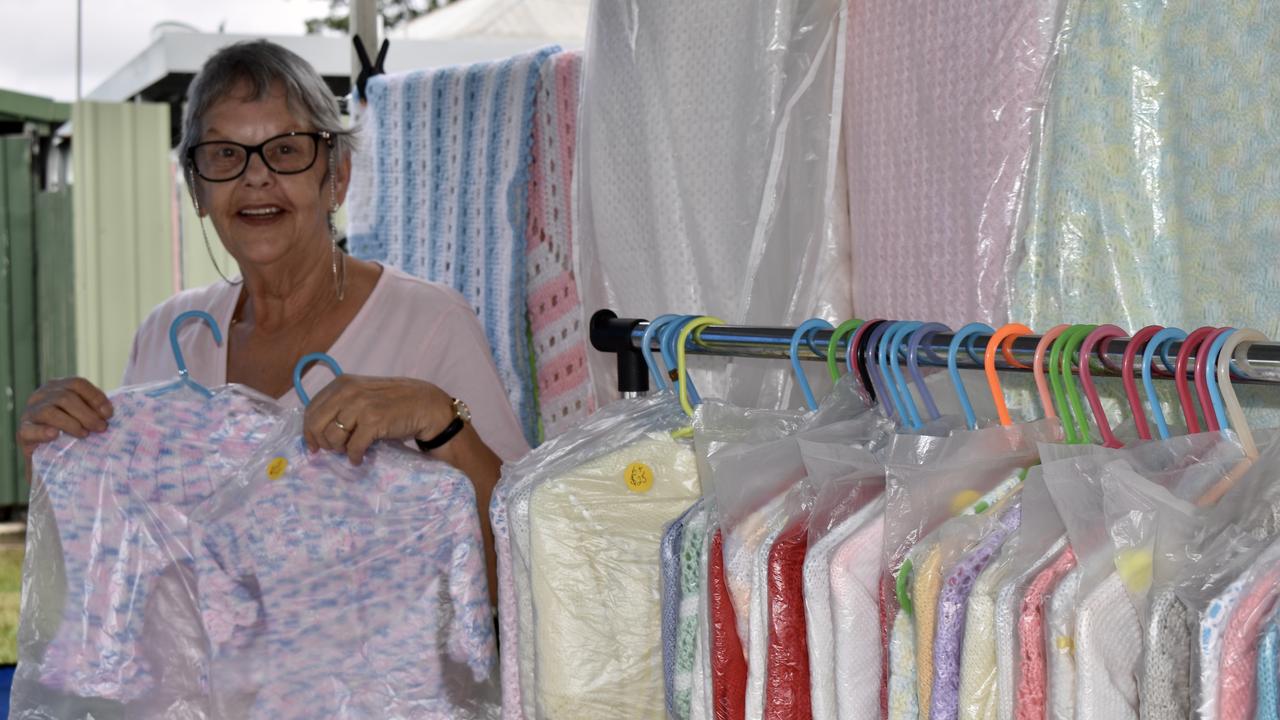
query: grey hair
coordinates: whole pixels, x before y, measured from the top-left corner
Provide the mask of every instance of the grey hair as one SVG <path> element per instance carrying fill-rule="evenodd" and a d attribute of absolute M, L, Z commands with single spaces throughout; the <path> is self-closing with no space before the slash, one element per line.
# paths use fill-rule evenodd
<path fill-rule="evenodd" d="M 183 130 L 178 149 L 178 157 L 185 167 L 189 149 L 200 141 L 205 130 L 204 116 L 213 105 L 243 84 L 247 86 L 249 99 L 258 100 L 269 95 L 277 83 L 283 88 L 290 111 L 301 120 L 319 130 L 335 133 L 334 147 L 339 162 L 348 159 L 355 150 L 356 142 L 352 132 L 344 129 L 337 100 L 318 72 L 303 58 L 281 45 L 265 40 L 235 42 L 221 49 L 208 59 L 188 87 L 186 104 L 183 116 Z M 188 183 L 194 179 L 186 172 Z"/>

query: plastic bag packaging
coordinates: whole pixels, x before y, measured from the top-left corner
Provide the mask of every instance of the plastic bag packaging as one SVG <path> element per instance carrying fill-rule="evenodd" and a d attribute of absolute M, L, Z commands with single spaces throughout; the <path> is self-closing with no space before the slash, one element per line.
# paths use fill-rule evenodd
<path fill-rule="evenodd" d="M 770 0 L 764 3 L 609 0 L 593 7 L 585 54 L 575 173 L 575 263 L 587 313 L 608 306 L 627 316 L 652 317 L 671 308 L 710 313 L 737 324 L 796 326 L 809 317 L 844 318 L 852 316 L 845 177 L 839 166 L 844 15 L 837 0 Z M 707 381 L 704 394 L 745 406 L 783 408 L 797 399 L 790 371 L 776 362 L 754 359 L 696 358 L 691 367 L 727 368 Z M 593 354 L 589 360 L 598 398 L 612 397 L 606 356 Z M 815 389 L 824 379 L 814 371 Z"/>
<path fill-rule="evenodd" d="M 962 578 L 969 552 L 989 538 L 998 546 L 1016 524 L 1017 513 L 1009 514 L 1005 509 L 1006 504 L 1016 505 L 1016 483 L 1020 473 L 1015 472 L 1008 475 L 1009 482 L 997 483 L 990 491 L 960 510 L 911 549 L 911 566 L 904 563 L 900 572 L 910 575 L 909 604 L 902 608 L 913 620 L 917 658 L 916 669 L 919 707 L 937 711 L 941 716 L 954 715 L 958 686 L 958 664 L 959 646 L 963 629 L 961 612 L 967 584 Z M 946 680 L 942 699 L 937 698 L 935 684 L 938 679 Z M 941 674 L 937 663 L 940 659 L 944 663 Z M 993 548 L 986 548 L 987 560 Z M 960 576 L 954 575 L 953 570 L 962 571 Z M 982 512 L 988 507 L 994 507 L 990 512 Z"/>
<path fill-rule="evenodd" d="M 588 455 L 568 457 L 534 481 L 517 488 L 509 503 L 514 554 L 530 578 L 538 717 L 661 717 L 664 713 L 659 604 L 659 538 L 662 527 L 700 498 L 700 487 L 692 447 L 672 439 L 669 432 L 680 424 L 649 424 L 648 432 L 629 437 L 641 427 L 639 419 L 627 431 L 610 435 L 607 443 Z M 527 521 L 527 536 L 516 528 Z"/>
<path fill-rule="evenodd" d="M 701 694 L 701 686 L 705 675 L 698 675 L 698 664 L 703 662 L 700 653 L 705 652 L 705 643 L 699 627 L 700 617 L 705 614 L 706 530 L 709 513 L 704 501 L 699 501 L 685 516 L 685 526 L 680 548 L 680 598 L 678 612 L 673 677 L 670 704 L 672 717 L 683 720 L 692 717 L 692 708 L 696 696 Z"/>
<path fill-rule="evenodd" d="M 653 432 L 663 433 L 687 425 L 688 419 L 670 394 L 664 393 L 653 397 L 618 401 L 603 408 L 580 426 L 540 446 L 516 463 L 505 465 L 491 507 L 501 580 L 504 553 L 510 560 L 511 582 L 500 582 L 500 619 L 504 685 L 504 712 L 510 717 L 536 718 L 535 655 L 534 605 L 530 556 L 531 530 L 529 504 L 533 488 L 580 465 L 645 439 Z M 648 642 L 655 642 L 660 633 L 656 621 Z M 661 663 L 654 664 L 656 678 L 661 678 Z M 659 552 L 655 545 L 650 555 L 656 564 Z M 656 591 L 656 576 L 648 592 Z M 519 702 L 514 707 L 510 704 L 513 697 Z M 514 708 L 519 708 L 522 715 L 514 715 Z"/>
<path fill-rule="evenodd" d="M 1218 7 L 1189 0 L 1128 0 L 1114 4 L 1069 0 L 1055 45 L 1053 67 L 1024 213 L 1026 228 L 1010 258 L 1010 304 L 1032 328 L 1106 317 L 1129 329 L 1156 323 L 1189 328 L 1229 319 L 1240 327 L 1256 327 L 1273 336 L 1280 328 L 1276 286 L 1280 257 L 1271 216 L 1255 211 L 1273 198 L 1273 168 L 1276 145 L 1268 127 L 1245 112 L 1223 112 L 1219 109 L 1264 106 L 1280 96 L 1280 81 L 1271 62 L 1256 62 L 1271 44 L 1279 20 L 1263 6 L 1249 4 Z M 1207 235 L 1228 238 L 1221 243 L 1204 244 Z"/>
<path fill-rule="evenodd" d="M 690 700 L 688 717 L 692 720 L 713 720 L 715 704 L 711 666 L 711 652 L 710 581 L 709 564 L 712 537 L 718 532 L 708 512 L 704 515 L 705 529 L 701 551 L 697 559 L 697 580 L 701 585 L 701 590 L 697 595 L 697 617 L 696 632 L 693 638 L 694 660 L 690 684 Z"/>
<path fill-rule="evenodd" d="M 661 639 L 664 685 L 664 694 L 668 714 L 673 717 L 677 715 L 675 683 L 676 668 L 678 655 L 677 646 L 684 588 L 683 569 L 683 552 L 686 524 L 704 510 L 702 501 L 698 501 L 678 517 L 667 524 L 663 531 L 660 549 L 661 605 Z"/>
<path fill-rule="evenodd" d="M 999 583 L 995 593 L 995 671 L 996 716 L 1002 720 L 1010 720 L 1014 717 L 1022 648 L 1019 641 L 1019 625 L 1023 599 L 1031 583 L 1066 547 L 1065 530 L 1044 482 L 1042 465 L 1029 468 L 1021 490 L 1021 507 L 1022 521 L 1017 534 L 1010 539 L 1002 552 L 1003 578 L 990 578 L 989 582 Z M 973 689 L 968 706 L 989 707 L 981 698 L 990 694 L 990 684 L 978 671 L 969 678 L 969 686 Z M 1037 642 L 1035 649 L 1043 666 L 1043 646 Z M 984 578 L 995 572 L 989 569 Z M 1037 605 L 1036 611 L 1042 612 L 1043 608 Z"/>
<path fill-rule="evenodd" d="M 751 604 L 751 563 L 760 545 L 786 519 L 780 516 L 782 497 L 807 474 L 798 443 L 801 439 L 821 438 L 824 442 L 863 446 L 883 444 L 888 428 L 881 418 L 866 412 L 852 419 L 805 430 L 795 435 L 780 435 L 791 430 L 786 423 L 778 423 L 769 415 L 704 402 L 695 415 L 695 443 L 707 452 L 709 490 L 724 536 L 727 579 L 731 586 L 742 641 L 747 644 L 750 622 L 745 613 Z M 761 442 L 770 435 L 778 438 L 768 442 Z"/>
<path fill-rule="evenodd" d="M 207 398 L 189 387 L 168 385 L 131 386 L 110 394 L 115 411 L 107 431 L 78 440 L 66 434 L 40 448 L 34 457 L 18 640 L 19 661 L 10 701 L 13 717 L 65 718 L 180 715 L 191 718 L 214 718 L 208 695 L 208 655 L 205 636 L 191 589 L 194 573 L 189 516 L 200 502 L 217 490 L 266 442 L 280 433 L 285 422 L 273 401 L 238 386 L 220 387 Z"/>
<path fill-rule="evenodd" d="M 934 677 L 931 716 L 956 717 L 960 714 L 961 698 L 960 694 L 961 676 L 964 660 L 971 660 L 970 638 L 974 644 L 985 642 L 994 651 L 994 624 L 967 625 L 967 619 L 973 590 L 981 573 L 986 569 L 1011 534 L 1016 532 L 1021 520 L 1019 499 L 1012 497 L 987 513 L 998 521 L 982 535 L 976 545 L 971 546 L 963 557 L 949 564 L 939 602 L 937 629 L 934 647 Z M 994 670 L 994 657 L 992 653 L 985 655 Z M 963 644 L 966 657 L 960 657 Z"/>
<path fill-rule="evenodd" d="M 1033 464 L 1038 457 L 1036 446 L 1039 441 L 1053 439 L 1057 436 L 1056 421 L 1043 421 L 1038 423 L 961 432 L 949 438 L 896 436 L 887 456 L 886 519 L 881 590 L 881 645 L 889 655 L 895 631 L 906 629 L 911 623 L 898 621 L 899 604 L 895 586 L 902 566 L 912 548 L 946 519 L 981 500 L 984 494 L 1017 476 L 1018 470 Z M 891 704 L 888 684 L 895 683 L 889 668 L 884 666 L 883 674 L 889 680 L 882 688 L 882 706 Z M 914 652 L 922 658 L 925 654 L 917 645 Z M 922 682 L 923 672 L 917 674 L 917 683 Z"/>
<path fill-rule="evenodd" d="M 1045 640 L 1054 592 L 1068 573 L 1075 568 L 1075 557 L 1069 546 L 1065 527 L 1044 481 L 1043 466 L 1030 470 L 1022 494 L 1023 521 L 1015 550 L 1015 565 L 1026 570 L 1014 582 L 1001 588 L 999 617 L 1013 623 L 1013 628 L 997 630 L 1001 645 L 997 662 L 1003 677 L 1010 677 L 1010 688 L 1006 691 L 1001 684 L 1002 713 L 1007 706 L 1018 718 L 1044 717 L 1049 706 L 1048 689 L 1052 663 L 1059 648 L 1048 644 Z M 1004 652 L 1017 652 L 1013 658 L 1004 658 Z M 1070 640 L 1070 627 L 1064 636 Z M 1068 601 L 1074 602 L 1074 591 Z"/>
<path fill-rule="evenodd" d="M 396 444 L 376 444 L 359 467 L 338 453 L 309 453 L 301 436 L 303 412 L 290 412 L 285 434 L 262 447 L 249 464 L 192 513 L 193 549 L 200 612 L 212 651 L 210 686 L 217 716 L 246 718 L 403 717 L 495 718 L 498 714 L 497 656 L 475 492 L 468 478 L 455 469 Z"/>
<path fill-rule="evenodd" d="M 788 494 L 782 529 L 770 537 L 762 548 L 765 610 L 763 697 L 763 718 L 798 718 L 811 716 L 810 684 L 803 579 L 803 564 L 809 545 L 808 526 L 814 503 L 814 490 L 808 482 L 801 482 Z"/>
<path fill-rule="evenodd" d="M 768 610 L 766 583 L 769 551 L 773 543 L 789 522 L 788 510 L 792 502 L 786 494 L 772 500 L 759 511 L 736 525 L 726 538 L 725 565 L 726 580 L 733 600 L 740 634 L 745 633 L 743 643 L 748 670 L 745 701 L 745 717 L 749 720 L 760 720 L 764 709 L 764 682 L 767 664 L 768 632 L 766 617 Z"/>
<path fill-rule="evenodd" d="M 907 550 L 944 521 L 974 502 L 1018 471 L 1035 463 L 1038 458 L 1036 442 L 1051 431 L 1052 426 L 1046 423 L 1035 426 L 1014 426 L 1010 428 L 994 428 L 964 433 L 948 438 L 897 436 L 888 453 L 885 564 L 890 574 L 895 574 Z"/>
<path fill-rule="evenodd" d="M 1038 686 L 1046 702 L 1045 717 L 1054 720 L 1075 720 L 1077 705 L 1077 669 L 1075 645 L 1077 610 L 1077 597 L 1083 572 L 1077 565 L 1063 574 L 1047 601 L 1046 620 L 1043 627 L 1043 636 L 1037 640 L 1046 649 L 1047 661 L 1047 674 L 1039 678 Z"/>
<path fill-rule="evenodd" d="M 811 545 L 804 562 L 804 592 L 810 666 L 811 715 L 817 720 L 830 720 L 837 717 L 837 688 L 842 688 L 851 707 L 860 708 L 862 703 L 850 696 L 870 689 L 877 712 L 880 665 L 878 638 L 872 636 L 876 661 L 871 678 L 862 678 L 866 685 L 842 683 L 837 674 L 836 651 L 836 628 L 833 612 L 836 596 L 832 589 L 833 555 L 844 542 L 869 525 L 878 524 L 880 529 L 856 544 L 850 559 L 856 564 L 864 553 L 872 555 L 874 583 L 878 584 L 879 566 L 876 548 L 862 545 L 873 544 L 875 535 L 883 536 L 883 470 L 869 468 L 861 473 L 854 473 L 827 483 L 832 495 L 838 497 L 839 509 L 833 506 L 824 520 L 819 520 L 817 511 L 810 519 L 809 534 Z M 855 591 L 850 592 L 847 588 L 843 598 L 854 600 L 862 596 Z M 855 587 L 859 576 L 856 570 L 849 573 L 851 587 Z M 878 596 L 873 583 L 871 601 L 878 606 Z M 859 635 L 850 632 L 854 641 L 867 638 L 866 632 Z M 818 506 L 824 502 L 819 494 Z"/>
<path fill-rule="evenodd" d="M 883 541 L 884 523 L 882 499 L 878 499 L 855 515 L 847 525 L 851 532 L 831 535 L 836 539 L 827 564 L 830 605 L 834 639 L 834 693 L 838 717 L 871 717 L 879 712 L 880 682 L 883 663 L 883 647 L 876 633 L 868 631 L 869 620 L 878 617 L 880 570 L 879 549 Z"/>
<path fill-rule="evenodd" d="M 1003 324 L 1009 309 L 1003 269 L 1019 216 L 1025 171 L 1031 158 L 1034 123 L 1038 119 L 1059 2 L 998 1 L 971 7 L 881 1 L 855 4 L 851 9 L 847 62 L 845 133 L 855 245 L 855 309 L 864 316 L 924 317 L 954 324 L 978 320 Z"/>
<path fill-rule="evenodd" d="M 1107 473 L 1130 467 L 1182 497 L 1196 498 L 1213 485 L 1245 456 L 1237 441 L 1225 434 L 1207 434 L 1147 443 L 1123 450 L 1095 450 L 1088 454 L 1046 463 L 1044 472 L 1047 484 L 1066 527 L 1079 567 L 1079 584 L 1074 641 L 1076 666 L 1076 712 L 1098 717 L 1138 717 L 1138 678 L 1144 637 L 1142 621 L 1126 590 L 1125 576 L 1133 586 L 1142 572 L 1133 570 L 1141 555 L 1116 555 L 1109 535 L 1102 482 Z"/>
<path fill-rule="evenodd" d="M 1242 590 L 1235 583 L 1277 532 L 1277 513 L 1280 509 L 1280 489 L 1274 485 L 1271 469 L 1280 455 L 1271 433 L 1264 433 L 1260 447 L 1261 453 L 1215 506 L 1187 509 L 1186 504 L 1153 493 L 1158 519 L 1153 554 L 1153 598 L 1148 628 L 1150 665 L 1143 676 L 1154 704 L 1162 702 L 1181 708 L 1199 696 L 1198 711 L 1205 713 L 1217 713 L 1217 684 L 1225 617 Z M 1191 676 L 1191 688 L 1183 678 Z"/>
<path fill-rule="evenodd" d="M 851 688 L 855 691 L 870 689 L 874 702 L 878 694 L 881 649 L 878 638 L 872 637 L 877 662 L 868 686 L 837 683 L 835 652 L 835 631 L 832 612 L 834 599 L 831 587 L 832 555 L 839 545 L 870 522 L 880 522 L 879 537 L 883 535 L 883 507 L 884 469 L 876 454 L 861 447 L 822 443 L 800 438 L 798 443 L 809 481 L 815 488 L 815 501 L 808 525 L 809 550 L 804 559 L 804 603 L 809 653 L 811 716 L 820 720 L 836 718 L 837 687 Z M 878 547 L 870 551 L 876 583 L 879 575 Z M 859 553 L 854 553 L 854 564 L 863 559 Z M 872 596 L 878 606 L 878 597 L 873 587 Z M 860 707 L 854 698 L 849 698 L 854 707 Z"/>
<path fill-rule="evenodd" d="M 707 575 L 710 661 L 709 668 L 713 717 L 719 720 L 744 717 L 748 667 L 738 628 L 736 613 L 725 573 L 724 535 L 722 528 L 716 527 L 710 541 Z"/>
<path fill-rule="evenodd" d="M 1257 710 L 1255 717 L 1259 720 L 1276 720 L 1280 715 L 1280 626 L 1273 615 L 1259 643 L 1256 678 L 1257 686 Z"/>
<path fill-rule="evenodd" d="M 1012 716 L 1011 679 L 1013 675 L 1014 632 L 1012 606 L 1008 607 L 1008 616 L 1000 617 L 1000 590 L 1012 572 L 1017 534 L 1007 540 L 997 556 L 978 576 L 969 595 L 964 624 L 963 655 L 960 665 L 957 717 L 963 720 L 995 720 L 1000 717 L 1000 683 L 1010 686 L 1009 712 Z M 1002 650 L 1007 653 L 1008 673 L 1001 675 L 998 656 Z"/>
<path fill-rule="evenodd" d="M 803 439 L 814 447 L 833 444 L 843 448 L 860 448 L 855 457 L 861 462 L 874 462 L 874 456 L 865 448 L 884 446 L 893 426 L 867 409 L 863 403 L 837 397 L 828 404 L 828 411 L 802 416 L 781 412 L 748 410 L 710 401 L 700 406 L 694 418 L 695 443 L 707 469 L 708 489 L 723 536 L 722 547 L 725 577 L 740 641 L 745 648 L 748 671 L 745 703 L 746 717 L 757 717 L 764 713 L 768 660 L 768 598 L 765 592 L 769 553 L 781 532 L 794 525 L 806 535 L 815 492 L 811 485 L 797 486 L 807 473 L 798 444 Z M 804 494 L 804 502 L 788 502 L 791 492 Z"/>
<path fill-rule="evenodd" d="M 1277 597 L 1280 592 L 1280 542 L 1276 542 L 1263 552 L 1244 575 L 1244 588 L 1240 601 L 1233 610 L 1225 626 L 1218 689 L 1219 717 L 1223 720 L 1253 720 L 1257 703 L 1256 666 L 1258 659 L 1258 639 L 1265 623 L 1275 610 Z"/>

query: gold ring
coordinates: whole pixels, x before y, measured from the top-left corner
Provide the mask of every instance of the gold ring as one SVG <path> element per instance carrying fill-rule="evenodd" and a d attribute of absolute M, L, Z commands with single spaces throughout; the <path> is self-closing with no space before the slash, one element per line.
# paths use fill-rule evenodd
<path fill-rule="evenodd" d="M 348 428 L 339 421 L 336 418 L 333 422 L 334 425 L 345 432 L 349 432 Z"/>

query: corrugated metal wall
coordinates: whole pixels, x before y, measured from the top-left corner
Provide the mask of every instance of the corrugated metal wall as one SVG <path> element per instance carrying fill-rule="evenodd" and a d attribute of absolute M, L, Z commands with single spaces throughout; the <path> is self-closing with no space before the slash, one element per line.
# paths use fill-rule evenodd
<path fill-rule="evenodd" d="M 0 137 L 0 300 L 0 386 L 3 390 L 3 401 L 0 405 L 0 508 L 25 504 L 29 493 L 23 460 L 12 440 L 31 390 L 47 380 L 74 374 L 74 287 L 70 191 L 42 192 L 32 169 L 32 141 L 25 136 Z"/>
<path fill-rule="evenodd" d="M 34 219 L 34 190 L 31 169 L 31 141 L 24 137 L 0 137 L 0 302 L 0 384 L 3 395 L 0 399 L 0 507 L 25 502 L 28 493 L 21 456 L 13 441 L 21 412 L 37 381 Z"/>
<path fill-rule="evenodd" d="M 169 106 L 145 103 L 112 104 L 81 102 L 73 107 L 74 218 L 76 297 L 75 301 L 77 373 L 109 390 L 119 386 L 136 328 L 153 307 L 171 295 L 175 289 L 172 202 L 174 196 L 169 146 Z"/>

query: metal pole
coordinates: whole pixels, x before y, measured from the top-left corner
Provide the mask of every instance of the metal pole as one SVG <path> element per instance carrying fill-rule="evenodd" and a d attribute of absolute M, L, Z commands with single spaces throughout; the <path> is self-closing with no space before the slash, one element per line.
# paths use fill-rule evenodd
<path fill-rule="evenodd" d="M 686 344 L 687 352 L 694 354 L 724 356 L 787 359 L 794 328 L 751 326 L 709 326 L 696 332 Z M 1239 381 L 1273 384 L 1280 384 L 1280 343 L 1271 342 L 1242 345 L 1248 360 L 1255 371 L 1254 375 Z M 827 329 L 811 332 L 807 341 L 799 344 L 799 359 L 814 361 L 824 360 L 832 332 Z M 1019 337 L 1013 343 L 1012 349 L 1015 356 L 1029 367 L 1040 335 Z M 1116 339 L 1100 343 L 1098 353 L 1106 354 L 1110 366 L 1120 367 L 1128 339 Z M 953 334 L 939 332 L 920 346 L 945 359 Z M 648 321 L 640 320 L 631 329 L 630 337 L 633 348 L 641 348 Z M 957 364 L 960 368 L 974 369 L 983 367 L 973 362 L 965 352 L 960 352 Z M 996 366 L 1005 371 L 1030 371 L 1025 368 L 1010 366 L 999 357 Z M 921 352 L 920 365 L 938 366 L 943 365 Z M 837 351 L 842 359 L 847 351 L 847 337 L 838 342 Z M 980 354 L 985 348 L 985 338 L 979 338 L 976 346 Z M 1180 343 L 1171 343 L 1169 354 L 1176 354 L 1180 348 Z M 1095 375 L 1112 375 L 1116 373 L 1099 370 Z"/>
<path fill-rule="evenodd" d="M 83 0 L 77 0 L 76 7 L 76 79 L 75 98 L 78 103 L 82 99 L 82 22 Z"/>
<path fill-rule="evenodd" d="M 376 58 L 379 46 L 377 0 L 352 0 L 350 4 L 349 29 L 350 38 L 360 37 L 371 59 Z M 351 67 L 351 81 L 354 88 L 356 79 L 360 72 L 361 66 L 353 45 L 350 49 Z"/>

